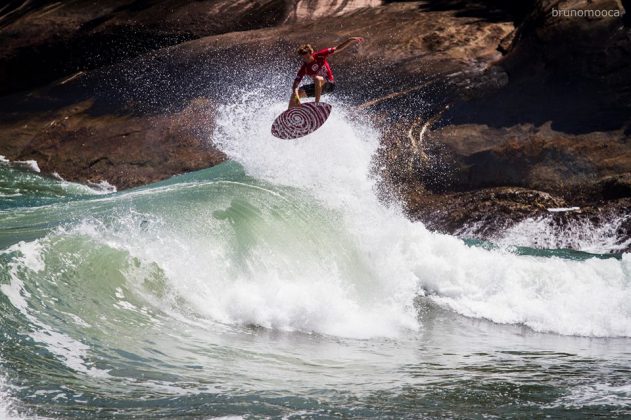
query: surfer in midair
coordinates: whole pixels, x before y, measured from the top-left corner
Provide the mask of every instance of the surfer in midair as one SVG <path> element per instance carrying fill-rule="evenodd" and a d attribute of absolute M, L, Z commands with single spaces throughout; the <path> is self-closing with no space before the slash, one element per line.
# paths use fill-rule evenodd
<path fill-rule="evenodd" d="M 360 37 L 352 37 L 335 47 L 326 48 L 315 52 L 313 48 L 310 44 L 301 45 L 297 50 L 297 54 L 302 57 L 303 63 L 293 83 L 291 96 L 288 108 L 300 106 L 300 98 L 309 97 L 315 97 L 315 102 L 318 103 L 322 93 L 329 93 L 334 91 L 335 85 L 334 77 L 330 66 L 327 60 L 328 56 L 341 51 L 353 43 L 362 43 L 364 39 Z M 300 82 L 305 75 L 309 76 L 313 79 L 313 83 L 303 86 L 299 88 Z"/>

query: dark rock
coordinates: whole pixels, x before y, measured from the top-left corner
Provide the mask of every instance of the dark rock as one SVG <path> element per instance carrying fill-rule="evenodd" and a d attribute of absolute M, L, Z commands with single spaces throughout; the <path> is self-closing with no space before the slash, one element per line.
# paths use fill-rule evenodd
<path fill-rule="evenodd" d="M 3 135 L 21 141 L 11 143 L 12 148 L 3 147 L 3 152 L 15 160 L 36 160 L 41 170 L 46 173 L 56 172 L 65 179 L 92 182 L 107 181 L 121 189 L 144 184 L 176 174 L 212 166 L 225 160 L 225 155 L 214 148 L 208 140 L 212 132 L 214 105 L 206 99 L 199 99 L 180 111 L 168 114 L 139 116 L 114 114 L 92 116 L 88 114 L 92 103 L 88 101 L 41 116 L 3 128 Z M 205 121 L 208 125 L 200 126 L 199 121 Z"/>
<path fill-rule="evenodd" d="M 595 2 L 538 0 L 511 37 L 511 45 L 504 39 L 499 43 L 506 54 L 494 67 L 496 72 L 485 71 L 462 79 L 453 101 L 437 122 L 432 123 L 425 132 L 423 144 L 416 153 L 432 163 L 429 147 L 440 151 L 442 161 L 450 162 L 449 188 L 462 191 L 501 186 L 517 186 L 545 191 L 584 203 L 594 203 L 600 199 L 617 198 L 626 193 L 624 188 L 611 187 L 603 180 L 631 173 L 629 134 L 631 123 L 631 32 L 624 25 L 622 17 L 590 18 L 552 16 L 552 8 L 622 10 L 621 2 L 614 0 Z M 417 184 L 426 184 L 422 179 L 431 179 L 435 167 L 418 168 Z M 483 78 L 489 74 L 493 76 L 486 83 Z"/>
<path fill-rule="evenodd" d="M 331 58 L 339 85 L 335 93 L 349 104 L 369 113 L 383 130 L 383 142 L 375 167 L 383 177 L 382 196 L 402 199 L 410 216 L 444 232 L 491 239 L 529 218 L 544 218 L 559 226 L 586 221 L 600 227 L 608 218 L 628 215 L 631 117 L 631 34 L 627 17 L 595 19 L 552 17 L 551 8 L 622 8 L 628 1 L 604 0 L 599 2 L 538 0 L 515 2 L 492 1 L 390 2 L 378 7 L 375 1 L 271 1 L 236 3 L 223 0 L 188 2 L 181 0 L 108 2 L 107 7 L 85 0 L 65 4 L 32 0 L 22 12 L 0 15 L 0 85 L 8 95 L 0 98 L 0 153 L 11 159 L 35 159 L 45 172 L 59 172 L 64 178 L 77 181 L 107 180 L 122 189 L 161 179 L 177 173 L 212 165 L 226 158 L 212 144 L 215 108 L 253 87 L 284 102 L 297 65 L 293 52 L 295 45 L 309 41 L 317 47 L 337 44 L 347 36 L 362 35 L 368 40 L 358 48 Z M 581 211 L 550 214 L 547 208 L 577 205 Z M 629 235 L 628 222 L 620 224 L 620 236 Z M 55 81 L 35 90 L 34 86 Z"/>
<path fill-rule="evenodd" d="M 464 238 L 504 243 L 507 236 L 510 244 L 517 244 L 533 247 L 580 249 L 599 253 L 614 252 L 618 253 L 631 251 L 631 198 L 617 199 L 591 206 L 576 207 L 561 198 L 532 190 L 505 187 L 439 195 L 425 194 L 412 194 L 409 209 L 412 218 L 423 222 L 430 229 Z"/>
<path fill-rule="evenodd" d="M 176 0 L 118 0 L 103 2 L 84 0 L 61 2 L 46 0 L 14 1 L 0 11 L 0 87 L 0 95 L 30 89 L 78 72 L 113 64 L 155 50 L 205 36 L 274 26 L 287 22 L 294 22 L 332 15 L 378 4 L 375 0 L 351 0 L 336 6 L 322 0 L 272 0 L 254 1 L 204 0 L 198 1 Z"/>
<path fill-rule="evenodd" d="M 106 67 L 82 73 L 69 80 L 62 80 L 39 90 L 0 98 L 0 153 L 11 159 L 36 158 L 44 171 L 57 171 L 67 179 L 79 181 L 105 179 L 122 189 L 216 163 L 222 155 L 212 148 L 212 116 L 208 114 L 189 119 L 186 125 L 176 125 L 183 113 L 191 113 L 191 103 L 204 99 L 212 106 L 226 102 L 250 87 L 265 88 L 267 93 L 285 101 L 298 64 L 293 52 L 295 45 L 308 41 L 318 45 L 334 45 L 348 36 L 360 33 L 368 39 L 361 47 L 332 59 L 340 86 L 338 93 L 365 108 L 378 108 L 380 104 L 391 110 L 390 118 L 398 118 L 397 107 L 390 102 L 398 96 L 409 99 L 408 115 L 420 113 L 413 105 L 423 101 L 422 91 L 430 77 L 438 81 L 438 74 L 457 73 L 469 68 L 472 62 L 480 63 L 499 58 L 494 45 L 513 28 L 511 23 L 479 22 L 474 18 L 457 18 L 450 12 L 437 12 L 431 15 L 412 4 L 394 4 L 378 8 L 364 8 L 349 14 L 263 29 L 205 37 Z M 168 151 L 177 144 L 176 135 L 185 132 L 189 154 L 199 154 L 203 159 L 190 159 L 186 153 L 175 154 Z M 441 35 L 429 50 L 423 39 L 434 31 Z M 397 27 L 397 37 L 392 37 L 392 27 Z M 127 131 L 127 126 L 135 127 L 133 133 Z M 165 155 L 172 161 L 165 165 Z M 283 78 L 270 78 L 277 73 Z M 456 24 L 461 19 L 467 24 Z"/>
<path fill-rule="evenodd" d="M 504 187 L 467 192 L 440 194 L 410 194 L 408 202 L 408 210 L 411 217 L 425 223 L 428 228 L 446 233 L 455 234 L 460 233 L 465 227 L 468 232 L 474 232 L 476 238 L 488 238 L 529 217 L 544 214 L 548 208 L 564 207 L 566 204 L 564 200 L 539 191 L 510 187 Z"/>
<path fill-rule="evenodd" d="M 631 197 L 631 173 L 627 173 L 604 178 L 598 183 L 597 187 L 601 195 L 604 200 L 616 200 L 622 198 L 627 198 Z"/>

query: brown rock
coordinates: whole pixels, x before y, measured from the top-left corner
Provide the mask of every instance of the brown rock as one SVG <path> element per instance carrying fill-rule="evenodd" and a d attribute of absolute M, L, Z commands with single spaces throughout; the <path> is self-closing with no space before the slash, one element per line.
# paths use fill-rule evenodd
<path fill-rule="evenodd" d="M 478 64 L 493 58 L 492 45 L 512 29 L 512 24 L 484 22 L 472 17 L 458 17 L 451 11 L 428 12 L 420 8 L 418 3 L 395 3 L 376 8 L 361 8 L 350 14 L 269 28 L 204 37 L 108 67 L 79 74 L 33 92 L 0 98 L 0 153 L 11 159 L 36 158 L 44 171 L 57 171 L 69 180 L 86 181 L 101 176 L 121 188 L 165 178 L 181 171 L 203 167 L 201 161 L 168 153 L 169 147 L 176 144 L 176 133 L 183 134 L 190 148 L 189 154 L 202 154 L 208 167 L 217 162 L 218 152 L 208 152 L 208 122 L 200 117 L 184 127 L 177 126 L 178 119 L 199 97 L 206 98 L 212 105 L 227 101 L 230 95 L 242 92 L 244 81 L 254 80 L 254 86 L 267 85 L 272 74 L 282 74 L 285 80 L 268 91 L 285 101 L 298 64 L 293 52 L 295 45 L 308 41 L 320 46 L 336 44 L 348 36 L 362 34 L 368 39 L 360 47 L 332 58 L 341 93 L 369 108 L 384 105 L 398 113 L 390 101 L 398 96 L 420 102 L 426 81 L 417 79 L 467 69 L 475 59 Z M 432 48 L 439 52 L 434 54 L 424 45 L 423 38 L 441 28 L 445 34 Z M 172 165 L 165 164 L 165 154 L 175 161 Z M 52 128 L 46 126 L 54 121 L 64 123 Z M 204 136 L 194 136 L 198 130 L 206 130 Z M 265 82 L 256 82 L 255 76 L 267 78 Z M 408 107 L 411 114 L 420 112 Z M 395 37 L 391 28 L 397 28 Z"/>
<path fill-rule="evenodd" d="M 455 162 L 451 178 L 452 189 L 460 190 L 470 190 L 495 186 L 513 185 L 547 191 L 580 201 L 601 198 L 593 194 L 602 188 L 600 184 L 604 178 L 631 172 L 631 151 L 626 138 L 621 132 L 597 132 L 575 135 L 552 130 L 549 123 L 538 127 L 529 124 L 519 125 L 508 128 L 495 128 L 484 125 L 462 125 L 446 126 L 431 132 L 428 136 L 429 141 L 439 141 Z"/>
<path fill-rule="evenodd" d="M 274 0 L 252 1 L 210 0 L 192 1 L 182 0 L 148 1 L 118 0 L 103 2 L 84 0 L 61 2 L 45 0 L 12 2 L 0 11 L 0 95 L 33 88 L 74 73 L 113 64 L 155 50 L 205 36 L 274 26 L 287 22 L 296 22 L 346 13 L 365 7 L 374 6 L 381 2 L 374 0 L 351 0 L 338 3 L 324 0 Z"/>
<path fill-rule="evenodd" d="M 545 213 L 548 208 L 564 207 L 566 203 L 563 199 L 538 191 L 512 187 L 503 187 L 459 193 L 451 193 L 439 195 L 427 194 L 411 194 L 408 203 L 408 210 L 412 218 L 422 221 L 431 229 L 446 233 L 457 234 L 467 226 L 469 232 L 474 231 L 478 238 L 488 238 L 529 217 Z"/>
<path fill-rule="evenodd" d="M 29 119 L 26 125 L 21 121 L 3 129 L 3 135 L 18 140 L 12 143 L 13 148 L 3 150 L 12 160 L 36 160 L 41 170 L 46 173 L 56 172 L 66 179 L 87 182 L 107 181 L 121 189 L 144 184 L 176 174 L 212 166 L 225 160 L 225 155 L 214 148 L 208 140 L 213 130 L 213 104 L 205 99 L 199 99 L 180 111 L 170 114 L 143 116 L 109 114 L 97 116 L 88 115 L 92 104 L 89 100 L 47 115 Z M 200 126 L 199 120 L 208 122 L 207 126 Z"/>
<path fill-rule="evenodd" d="M 395 179 L 413 179 L 425 189 L 432 179 L 440 178 L 439 190 L 470 190 L 499 186 L 516 186 L 542 190 L 583 203 L 594 203 L 608 197 L 619 198 L 627 192 L 626 188 L 609 186 L 605 179 L 624 177 L 631 172 L 629 139 L 631 135 L 631 99 L 629 85 L 631 78 L 631 32 L 623 17 L 589 18 L 554 17 L 552 9 L 594 10 L 623 10 L 621 2 L 614 0 L 599 2 L 537 0 L 515 33 L 510 35 L 511 46 L 503 39 L 499 48 L 508 54 L 497 63 L 495 76 L 487 82 L 480 82 L 490 71 L 473 76 L 470 81 L 465 78 L 449 108 L 425 129 L 423 139 L 416 147 L 401 149 L 413 154 L 398 160 L 427 162 L 416 167 L 414 176 L 396 174 Z M 431 120 L 426 117 L 417 125 L 421 126 Z M 444 171 L 445 161 L 450 168 Z M 440 165 L 431 165 L 437 159 Z"/>
<path fill-rule="evenodd" d="M 103 12 L 86 12 L 84 21 L 66 5 L 44 12 L 39 1 L 33 14 L 0 23 L 0 38 L 10 25 L 16 40 L 0 63 L 16 62 L 14 51 L 47 42 L 51 31 L 27 29 L 29 20 L 51 26 L 57 25 L 61 44 L 83 37 L 91 41 L 77 51 L 81 70 L 119 62 L 111 66 L 77 73 L 51 68 L 48 75 L 65 77 L 42 89 L 0 98 L 0 153 L 14 159 L 36 159 L 44 171 L 57 171 L 68 179 L 81 181 L 106 179 L 120 187 L 134 186 L 216 163 L 225 158 L 209 143 L 214 108 L 245 89 L 256 87 L 285 101 L 297 64 L 292 50 L 297 43 L 310 42 L 318 47 L 334 44 L 348 36 L 363 35 L 368 40 L 358 48 L 331 58 L 338 82 L 337 94 L 371 115 L 383 129 L 383 142 L 377 167 L 384 179 L 383 193 L 403 199 L 411 217 L 425 221 L 431 228 L 458 234 L 466 230 L 486 239 L 529 217 L 549 217 L 546 208 L 581 205 L 581 217 L 606 220 L 604 214 L 623 214 L 629 192 L 631 116 L 629 57 L 631 37 L 627 18 L 583 20 L 551 17 L 550 8 L 623 8 L 618 0 L 600 2 L 536 0 L 504 4 L 494 1 L 454 1 L 392 2 L 376 7 L 373 1 L 336 2 L 318 1 L 284 2 L 244 2 L 237 13 L 237 4 L 223 1 L 189 3 L 180 1 L 148 2 L 140 10 L 124 0 Z M 131 48 L 125 57 L 109 52 L 102 40 L 113 35 L 151 41 Z M 108 59 L 91 65 L 81 53 L 102 50 Z M 198 7 L 222 18 L 211 24 Z M 29 59 L 24 69 L 41 69 L 41 62 Z M 23 78 L 5 74 L 33 86 L 26 70 Z M 576 220 L 568 213 L 553 220 Z M 44 53 L 38 59 L 64 55 Z M 73 2 L 79 11 L 87 2 Z M 143 33 L 129 37 L 129 28 Z"/>

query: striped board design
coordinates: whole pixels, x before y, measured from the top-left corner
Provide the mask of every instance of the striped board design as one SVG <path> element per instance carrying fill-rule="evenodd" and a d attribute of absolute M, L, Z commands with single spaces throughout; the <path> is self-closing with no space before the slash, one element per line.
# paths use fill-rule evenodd
<path fill-rule="evenodd" d="M 281 139 L 294 139 L 302 137 L 313 132 L 323 125 L 327 119 L 331 111 L 331 105 L 324 103 L 307 102 L 298 107 L 290 108 L 277 117 L 271 127 L 271 131 L 274 136 Z"/>

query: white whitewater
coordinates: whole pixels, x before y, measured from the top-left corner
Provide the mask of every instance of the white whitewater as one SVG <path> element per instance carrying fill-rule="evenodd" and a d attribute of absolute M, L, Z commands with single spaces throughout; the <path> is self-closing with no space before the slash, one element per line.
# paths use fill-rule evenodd
<path fill-rule="evenodd" d="M 628 338 L 602 340 L 591 337 L 631 337 L 631 257 L 577 260 L 517 255 L 508 251 L 471 247 L 455 237 L 436 234 L 405 218 L 397 204 L 380 202 L 371 171 L 380 133 L 359 116 L 347 114 L 343 103 L 334 103 L 333 115 L 315 135 L 296 141 L 279 141 L 270 134 L 271 120 L 286 107 L 281 101 L 262 103 L 254 93 L 220 109 L 213 139 L 234 161 L 132 190 L 106 194 L 3 164 L 8 195 L 22 188 L 26 192 L 0 213 L 0 298 L 2 329 L 0 372 L 0 418 L 33 418 L 38 415 L 68 418 L 109 415 L 174 418 L 183 413 L 205 417 L 248 414 L 263 417 L 336 415 L 370 417 L 389 416 L 472 417 L 519 415 L 561 417 L 619 412 L 627 414 L 631 396 L 628 377 Z"/>
<path fill-rule="evenodd" d="M 281 103 L 259 103 L 257 95 L 243 97 L 242 102 L 224 107 L 220 113 L 215 138 L 219 145 L 229 156 L 242 164 L 250 175 L 273 183 L 300 188 L 318 199 L 323 205 L 340 213 L 346 230 L 351 233 L 374 277 L 370 286 L 375 295 L 383 297 L 384 311 L 392 313 L 390 305 L 409 308 L 414 293 L 427 294 L 438 303 L 466 316 L 485 318 L 495 322 L 524 324 L 536 330 L 563 334 L 608 337 L 631 336 L 631 257 L 625 254 L 622 259 L 575 261 L 514 255 L 508 252 L 467 247 L 461 240 L 427 231 L 422 224 L 408 221 L 395 205 L 386 206 L 379 202 L 374 192 L 375 181 L 370 175 L 371 159 L 378 144 L 379 133 L 359 118 L 345 114 L 343 104 L 336 105 L 330 118 L 320 130 L 298 141 L 279 141 L 269 134 L 269 123 L 286 106 Z M 410 325 L 410 313 L 406 310 L 399 315 L 399 325 Z M 349 306 L 346 318 L 357 318 Z M 304 306 L 314 305 L 310 299 Z M 326 281 L 321 278 L 312 281 Z"/>

